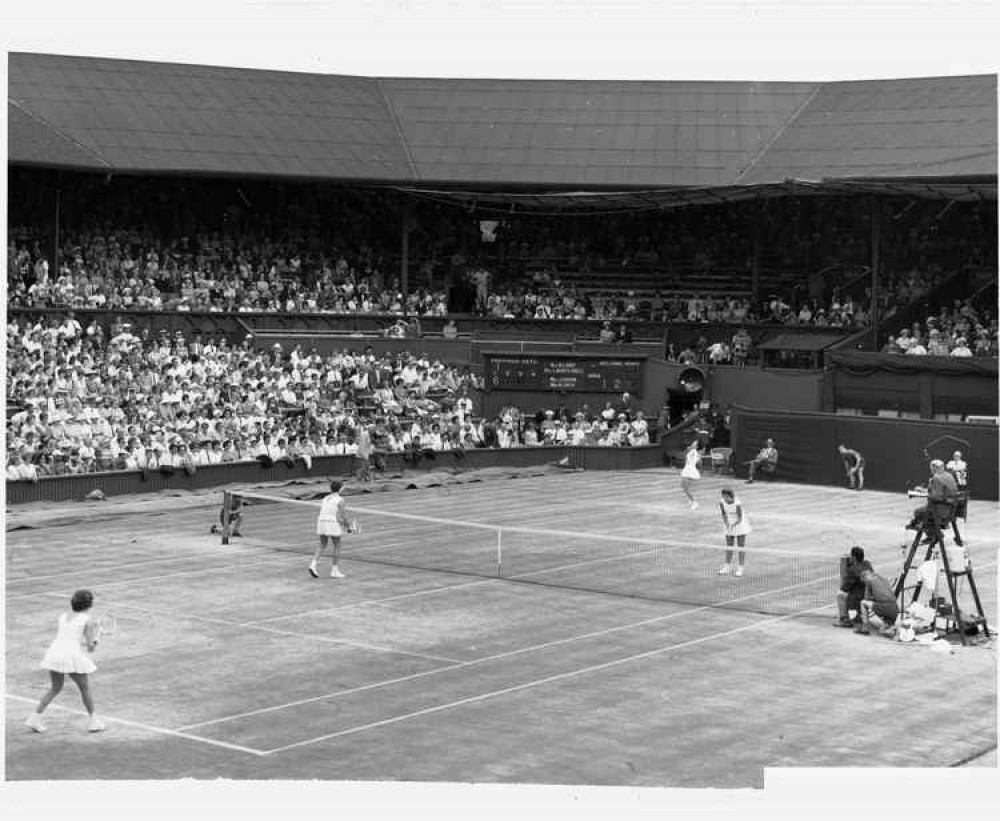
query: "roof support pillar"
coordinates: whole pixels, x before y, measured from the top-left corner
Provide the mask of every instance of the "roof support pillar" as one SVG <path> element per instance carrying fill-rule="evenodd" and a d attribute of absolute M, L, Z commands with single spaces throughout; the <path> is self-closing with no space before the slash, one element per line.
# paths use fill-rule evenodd
<path fill-rule="evenodd" d="M 402 208 L 402 215 L 400 261 L 400 287 L 405 301 L 408 296 L 409 246 L 409 236 L 412 224 L 412 216 L 410 202 L 405 202 Z"/>
<path fill-rule="evenodd" d="M 873 350 L 877 352 L 879 348 L 879 292 L 878 287 L 880 275 L 881 255 L 881 242 L 884 207 L 881 198 L 874 195 L 871 199 L 871 230 L 870 247 L 871 259 L 870 263 L 871 273 L 871 300 L 870 313 L 873 336 Z"/>
<path fill-rule="evenodd" d="M 52 257 L 53 261 L 49 276 L 51 281 L 55 281 L 59 277 L 60 263 L 60 251 L 61 247 L 60 230 L 61 204 L 61 191 L 62 173 L 59 172 L 56 183 L 55 189 L 54 206 L 53 229 L 53 242 Z"/>
<path fill-rule="evenodd" d="M 763 200 L 758 199 L 754 210 L 753 227 L 751 269 L 751 293 L 752 305 L 756 308 L 759 303 L 759 279 L 761 232 L 764 205 Z"/>

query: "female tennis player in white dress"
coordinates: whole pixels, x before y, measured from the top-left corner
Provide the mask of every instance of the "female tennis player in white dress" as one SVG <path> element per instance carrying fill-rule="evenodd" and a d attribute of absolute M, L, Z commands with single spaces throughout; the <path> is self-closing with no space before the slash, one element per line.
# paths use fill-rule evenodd
<path fill-rule="evenodd" d="M 332 542 L 332 565 L 330 577 L 340 579 L 346 576 L 338 569 L 341 550 L 341 536 L 348 528 L 348 520 L 345 501 L 339 493 L 344 483 L 334 480 L 330 486 L 331 493 L 324 497 L 317 520 L 316 532 L 320 540 L 309 567 L 309 573 L 314 578 L 319 578 L 318 562 L 325 551 L 328 542 Z"/>
<path fill-rule="evenodd" d="M 698 440 L 696 438 L 688 447 L 685 456 L 685 464 L 681 472 L 681 485 L 683 491 L 690 501 L 690 510 L 697 510 L 699 506 L 692 492 L 693 483 L 701 478 L 699 468 L 701 457 Z"/>
<path fill-rule="evenodd" d="M 725 537 L 727 548 L 725 556 L 725 562 L 718 572 L 721 576 L 727 574 L 732 570 L 733 550 L 734 542 L 739 549 L 738 554 L 738 563 L 733 573 L 737 576 L 742 576 L 744 572 L 746 537 L 752 530 L 749 520 L 739 500 L 732 489 L 726 488 L 721 491 L 720 510 L 725 530 Z"/>
<path fill-rule="evenodd" d="M 43 712 L 62 689 L 66 675 L 70 676 L 78 688 L 89 717 L 88 732 L 99 732 L 106 727 L 96 715 L 89 685 L 88 675 L 96 670 L 97 666 L 90 657 L 97 645 L 97 624 L 90 619 L 94 596 L 89 590 L 77 590 L 70 599 L 71 611 L 60 613 L 57 634 L 42 658 L 40 666 L 49 671 L 51 683 L 49 690 L 43 695 L 35 710 L 24 723 L 32 730 L 39 733 L 46 731 L 41 719 Z"/>

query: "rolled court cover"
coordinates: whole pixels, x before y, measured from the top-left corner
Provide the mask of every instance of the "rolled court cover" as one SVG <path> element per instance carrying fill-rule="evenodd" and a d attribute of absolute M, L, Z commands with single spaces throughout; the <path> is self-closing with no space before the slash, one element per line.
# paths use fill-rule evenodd
<path fill-rule="evenodd" d="M 392 566 L 521 584 L 585 591 L 606 595 L 773 615 L 808 614 L 829 617 L 820 611 L 833 605 L 841 581 L 837 557 L 826 553 L 799 552 L 749 548 L 744 576 L 718 574 L 725 552 L 724 545 L 686 544 L 680 540 L 654 540 L 540 528 L 511 527 L 403 513 L 348 504 L 350 514 L 360 525 L 360 533 L 343 535 L 342 558 L 348 561 Z M 316 524 L 320 503 L 243 492 L 241 536 L 231 543 L 249 548 L 283 551 L 311 556 L 317 545 Z"/>

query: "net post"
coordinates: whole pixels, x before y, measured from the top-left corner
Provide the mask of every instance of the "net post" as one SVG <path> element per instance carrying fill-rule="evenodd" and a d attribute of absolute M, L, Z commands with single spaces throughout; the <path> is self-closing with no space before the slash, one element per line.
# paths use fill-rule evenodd
<path fill-rule="evenodd" d="M 227 546 L 230 542 L 230 519 L 229 512 L 231 504 L 231 493 L 228 491 L 224 491 L 223 498 L 223 502 L 221 514 L 221 543 Z"/>

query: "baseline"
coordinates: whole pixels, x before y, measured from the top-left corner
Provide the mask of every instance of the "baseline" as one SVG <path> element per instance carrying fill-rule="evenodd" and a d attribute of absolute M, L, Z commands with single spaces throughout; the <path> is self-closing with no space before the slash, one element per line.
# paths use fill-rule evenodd
<path fill-rule="evenodd" d="M 187 733 L 181 730 L 174 730 L 131 720 L 110 716 L 102 712 L 100 717 L 106 721 L 132 727 L 154 733 L 183 739 L 261 757 L 265 752 L 260 750 L 209 738 Z M 49 708 L 82 716 L 87 715 L 84 711 L 59 704 L 51 704 Z M 6 698 L 23 703 L 34 705 L 38 703 L 38 699 L 21 696 L 10 693 L 5 693 Z"/>

